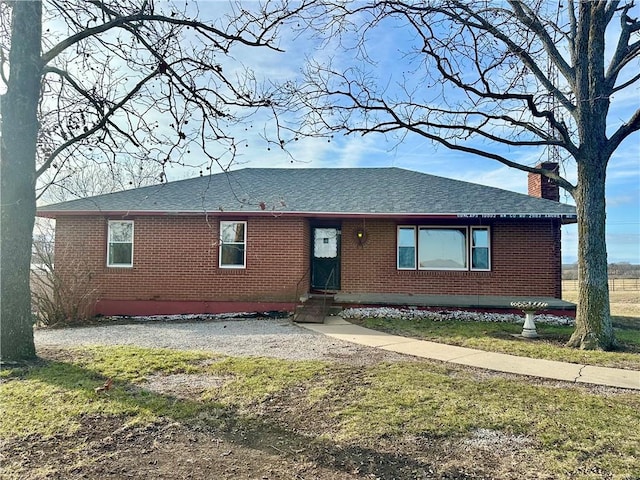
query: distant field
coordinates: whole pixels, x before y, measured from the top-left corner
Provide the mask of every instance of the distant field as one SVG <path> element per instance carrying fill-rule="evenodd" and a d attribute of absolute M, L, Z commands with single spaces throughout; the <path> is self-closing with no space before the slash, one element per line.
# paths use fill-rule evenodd
<path fill-rule="evenodd" d="M 620 291 L 626 292 L 628 291 L 640 293 L 640 278 L 609 278 L 609 288 L 611 292 Z M 578 280 L 565 280 L 562 281 L 563 285 L 563 290 L 572 291 L 570 290 L 577 291 L 578 287 Z"/>
<path fill-rule="evenodd" d="M 612 315 L 618 316 L 635 317 L 640 318 L 640 279 L 612 279 L 610 282 L 610 297 L 611 311 Z M 577 288 L 577 281 L 573 280 L 563 280 L 563 299 L 572 302 L 577 302 L 578 293 Z"/>

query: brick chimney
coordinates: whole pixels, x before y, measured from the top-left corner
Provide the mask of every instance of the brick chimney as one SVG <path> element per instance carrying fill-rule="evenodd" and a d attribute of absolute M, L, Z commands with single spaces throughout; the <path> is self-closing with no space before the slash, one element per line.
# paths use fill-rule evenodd
<path fill-rule="evenodd" d="M 539 174 L 529 173 L 528 176 L 528 194 L 534 197 L 543 198 L 559 202 L 560 198 L 559 186 L 554 183 L 549 179 Z M 559 173 L 559 164 L 554 162 L 544 162 L 537 165 L 535 167 L 551 171 L 557 174 Z"/>

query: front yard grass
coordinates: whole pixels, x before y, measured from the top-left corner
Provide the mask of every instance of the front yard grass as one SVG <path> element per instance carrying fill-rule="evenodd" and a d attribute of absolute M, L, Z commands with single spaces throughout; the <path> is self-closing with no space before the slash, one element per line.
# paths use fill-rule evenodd
<path fill-rule="evenodd" d="M 78 434 L 85 424 L 149 425 L 162 419 L 177 423 L 231 445 L 228 451 L 260 442 L 281 460 L 317 464 L 317 478 L 351 478 L 354 471 L 380 478 L 423 478 L 427 471 L 416 471 L 416 465 L 430 469 L 441 478 L 636 478 L 640 471 L 640 438 L 638 431 L 640 395 L 597 387 L 560 385 L 556 383 L 518 379 L 427 361 L 407 361 L 363 365 L 229 357 L 203 353 L 129 347 L 97 347 L 49 352 L 49 359 L 3 372 L 0 387 L 1 422 L 0 441 L 4 450 L 27 446 L 36 439 L 46 445 L 71 442 L 75 460 L 66 465 L 56 447 L 38 461 L 38 469 L 24 467 L 25 456 L 6 454 L 0 469 L 2 478 L 77 478 L 107 457 L 87 455 L 102 439 L 88 441 L 89 433 Z M 169 395 L 149 389 L 149 377 L 212 379 L 212 387 L 192 396 Z M 118 451 L 108 451 L 108 462 L 121 462 L 128 447 L 124 436 Z M 173 444 L 165 450 L 179 459 L 189 455 Z M 114 385 L 107 393 L 94 392 L 109 376 Z M 140 456 L 140 472 L 148 472 L 148 452 Z M 208 461 L 223 460 L 223 454 L 213 451 Z M 321 476 L 328 468 L 339 476 Z M 137 473 L 129 464 L 127 473 Z"/>
<path fill-rule="evenodd" d="M 513 323 L 461 321 L 456 320 L 436 321 L 427 318 L 413 319 L 368 318 L 361 320 L 349 320 L 369 328 L 403 336 L 483 350 L 522 356 L 582 364 L 640 370 L 640 330 L 631 328 L 616 328 L 616 336 L 620 344 L 620 350 L 615 352 L 584 351 L 563 347 L 573 331 L 573 326 L 553 326 L 538 322 L 536 326 L 540 339 L 523 339 L 513 335 L 522 333 L 522 324 Z"/>
<path fill-rule="evenodd" d="M 96 347 L 65 351 L 61 361 L 47 361 L 31 365 L 27 368 L 4 369 L 3 382 L 0 386 L 0 403 L 3 413 L 0 429 L 0 437 L 37 435 L 72 434 L 79 428 L 81 418 L 86 415 L 125 415 L 132 421 L 150 420 L 158 415 L 170 415 L 176 418 L 184 418 L 193 414 L 194 405 L 176 404 L 161 396 L 151 395 L 146 391 L 130 387 L 145 380 L 145 375 L 161 372 L 168 374 L 181 372 L 194 373 L 200 370 L 198 362 L 212 356 L 198 352 L 185 352 L 160 349 L 148 349 L 126 346 L 116 348 Z M 107 378 L 112 378 L 115 387 L 102 394 L 96 393 L 95 388 L 101 387 Z"/>

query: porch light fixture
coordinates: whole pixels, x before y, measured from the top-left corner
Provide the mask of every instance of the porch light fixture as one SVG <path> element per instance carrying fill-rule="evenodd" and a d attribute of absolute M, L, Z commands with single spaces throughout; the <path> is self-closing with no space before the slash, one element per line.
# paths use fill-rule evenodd
<path fill-rule="evenodd" d="M 360 246 L 364 246 L 367 240 L 367 233 L 365 229 L 363 228 L 358 228 L 355 233 L 355 236 L 357 241 Z"/>

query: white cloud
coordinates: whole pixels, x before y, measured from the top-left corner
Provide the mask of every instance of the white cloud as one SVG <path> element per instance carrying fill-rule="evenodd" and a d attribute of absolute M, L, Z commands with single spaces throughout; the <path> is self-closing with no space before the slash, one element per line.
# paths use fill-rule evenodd
<path fill-rule="evenodd" d="M 455 174 L 454 178 L 466 181 L 503 189 L 523 193 L 527 193 L 527 174 L 521 171 L 505 166 L 500 166 L 494 169 L 480 170 L 475 171 L 471 170 L 467 171 L 462 174 Z"/>

